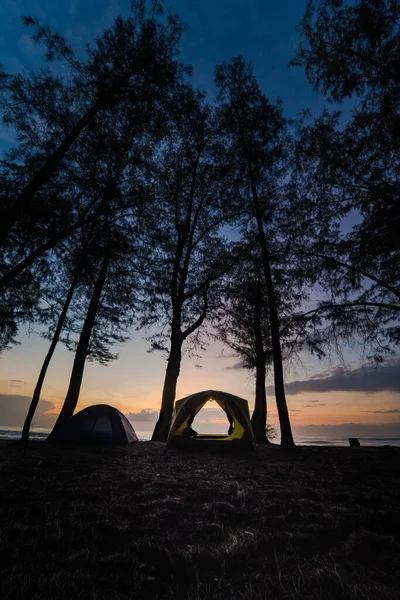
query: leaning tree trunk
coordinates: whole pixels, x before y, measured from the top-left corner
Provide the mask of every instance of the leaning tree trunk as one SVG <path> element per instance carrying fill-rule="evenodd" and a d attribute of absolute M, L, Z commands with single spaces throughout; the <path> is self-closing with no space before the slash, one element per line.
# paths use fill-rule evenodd
<path fill-rule="evenodd" d="M 284 380 L 282 354 L 280 340 L 279 321 L 274 286 L 271 271 L 269 252 L 264 229 L 263 222 L 256 185 L 250 168 L 249 168 L 252 191 L 260 246 L 269 308 L 269 318 L 270 322 L 274 372 L 274 378 L 275 394 L 281 432 L 281 446 L 288 448 L 295 446 L 292 434 L 284 387 Z"/>
<path fill-rule="evenodd" d="M 34 173 L 17 198 L 11 208 L 2 215 L 0 227 L 0 244 L 4 243 L 5 239 L 20 216 L 24 214 L 29 208 L 35 194 L 49 181 L 56 171 L 68 151 L 78 138 L 81 133 L 96 114 L 101 106 L 101 104 L 98 100 L 79 120 L 75 125 L 72 130 L 64 139 L 54 152 L 46 161 L 41 168 Z"/>
<path fill-rule="evenodd" d="M 165 376 L 160 413 L 153 433 L 152 440 L 155 441 L 166 442 L 168 435 L 170 429 L 176 392 L 177 381 L 179 376 L 182 356 L 182 345 L 183 341 L 181 331 L 174 331 L 171 337 L 171 347 Z"/>
<path fill-rule="evenodd" d="M 59 232 L 40 246 L 34 250 L 17 264 L 13 267 L 4 275 L 0 279 L 0 292 L 5 288 L 25 270 L 31 266 L 35 261 L 43 255 L 77 230 L 83 223 L 93 203 L 89 203 L 75 223 L 64 229 Z M 102 207 L 101 203 L 94 218 L 99 215 Z"/>
<path fill-rule="evenodd" d="M 80 276 L 80 269 L 76 271 L 69 290 L 58 321 L 48 352 L 44 360 L 37 382 L 29 408 L 24 424 L 21 436 L 21 442 L 24 443 L 28 442 L 32 420 L 39 402 L 42 388 L 48 368 L 58 342 L 69 308 L 73 296 Z"/>
<path fill-rule="evenodd" d="M 101 294 L 106 280 L 110 259 L 110 250 L 107 244 L 99 276 L 94 287 L 93 292 L 79 340 L 73 365 L 69 386 L 65 400 L 58 418 L 52 431 L 48 439 L 50 440 L 52 435 L 59 427 L 62 423 L 73 415 L 78 401 L 90 340 L 96 317 L 99 306 Z"/>

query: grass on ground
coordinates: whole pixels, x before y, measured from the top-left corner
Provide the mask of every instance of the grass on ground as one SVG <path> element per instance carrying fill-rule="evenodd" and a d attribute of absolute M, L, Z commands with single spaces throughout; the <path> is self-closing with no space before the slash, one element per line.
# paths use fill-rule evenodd
<path fill-rule="evenodd" d="M 181 600 L 397 600 L 400 596 L 400 448 L 301 448 L 287 455 L 277 447 L 260 447 L 251 456 L 235 457 L 168 450 L 161 444 L 147 442 L 122 447 L 70 448 L 33 443 L 26 449 L 4 443 L 0 444 L 0 599 L 5 600 L 115 600 L 168 599 Z"/>

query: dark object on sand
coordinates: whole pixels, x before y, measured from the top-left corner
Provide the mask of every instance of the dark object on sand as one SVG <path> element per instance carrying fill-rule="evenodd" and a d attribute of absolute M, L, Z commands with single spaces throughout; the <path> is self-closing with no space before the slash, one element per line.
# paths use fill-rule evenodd
<path fill-rule="evenodd" d="M 349 438 L 349 442 L 350 446 L 356 446 L 354 447 L 360 446 L 360 443 L 358 439 L 356 438 Z"/>
<path fill-rule="evenodd" d="M 171 447 L 188 447 L 192 448 L 238 450 L 253 449 L 253 434 L 247 401 L 231 394 L 224 392 L 212 390 L 207 390 L 186 397 L 180 400 L 176 401 L 170 430 L 167 445 Z M 209 400 L 215 401 L 225 412 L 229 423 L 228 433 L 224 435 L 199 434 L 191 428 L 194 418 Z"/>
<path fill-rule="evenodd" d="M 118 410 L 114 407 L 103 404 L 98 404 L 86 408 L 82 410 L 63 423 L 56 431 L 49 436 L 48 441 L 56 443 L 83 444 L 128 444 L 139 441 L 132 426 L 126 417 Z"/>

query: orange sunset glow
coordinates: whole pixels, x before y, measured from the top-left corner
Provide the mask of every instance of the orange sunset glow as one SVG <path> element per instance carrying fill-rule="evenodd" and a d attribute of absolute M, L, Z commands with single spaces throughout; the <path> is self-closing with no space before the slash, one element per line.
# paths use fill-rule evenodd
<path fill-rule="evenodd" d="M 112 404 L 128 416 L 136 429 L 145 437 L 150 437 L 158 413 L 166 363 L 161 354 L 147 354 L 147 343 L 139 337 L 120 347 L 120 358 L 105 368 L 89 362 L 85 374 L 78 409 L 97 403 Z M 305 391 L 293 394 L 293 381 L 307 382 L 307 372 L 303 369 L 287 377 L 287 397 L 290 416 L 296 437 L 306 432 L 308 426 L 314 426 L 314 435 L 327 433 L 323 426 L 336 427 L 339 434 L 348 423 L 373 428 L 374 435 L 386 437 L 397 427 L 400 411 L 400 395 L 396 390 L 362 391 L 353 390 Z M 221 389 L 248 399 L 251 411 L 254 405 L 254 378 L 247 370 L 234 368 L 237 359 L 222 357 L 219 344 L 208 348 L 198 366 L 195 361 L 185 357 L 178 382 L 177 399 L 202 389 Z M 21 414 L 8 418 L 3 405 L 0 426 L 21 427 L 28 400 L 31 396 L 47 342 L 34 333 L 23 337 L 23 344 L 4 354 L 0 367 L 0 398 L 26 397 Z M 41 407 L 35 421 L 37 427 L 51 427 L 63 403 L 72 361 L 72 355 L 60 346 L 50 371 L 42 395 Z M 222 410 L 207 404 L 196 418 L 202 432 L 225 429 L 226 419 Z M 308 370 L 311 388 L 316 381 L 324 383 L 328 371 L 325 363 L 315 362 Z M 268 422 L 277 427 L 279 423 L 272 386 L 267 387 Z M 20 364 L 24 364 L 23 379 L 21 375 Z"/>

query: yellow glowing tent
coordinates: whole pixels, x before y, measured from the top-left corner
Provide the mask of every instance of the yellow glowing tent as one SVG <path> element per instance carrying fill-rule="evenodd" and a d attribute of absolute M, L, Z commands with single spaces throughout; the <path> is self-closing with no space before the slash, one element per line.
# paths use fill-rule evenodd
<path fill-rule="evenodd" d="M 167 443 L 169 447 L 186 446 L 216 446 L 220 447 L 230 442 L 229 446 L 233 445 L 242 448 L 253 448 L 253 435 L 248 406 L 248 402 L 240 397 L 221 391 L 208 390 L 193 394 L 176 401 L 170 430 Z M 225 435 L 197 434 L 190 427 L 193 419 L 208 401 L 215 401 L 227 414 L 230 424 L 229 433 Z"/>

